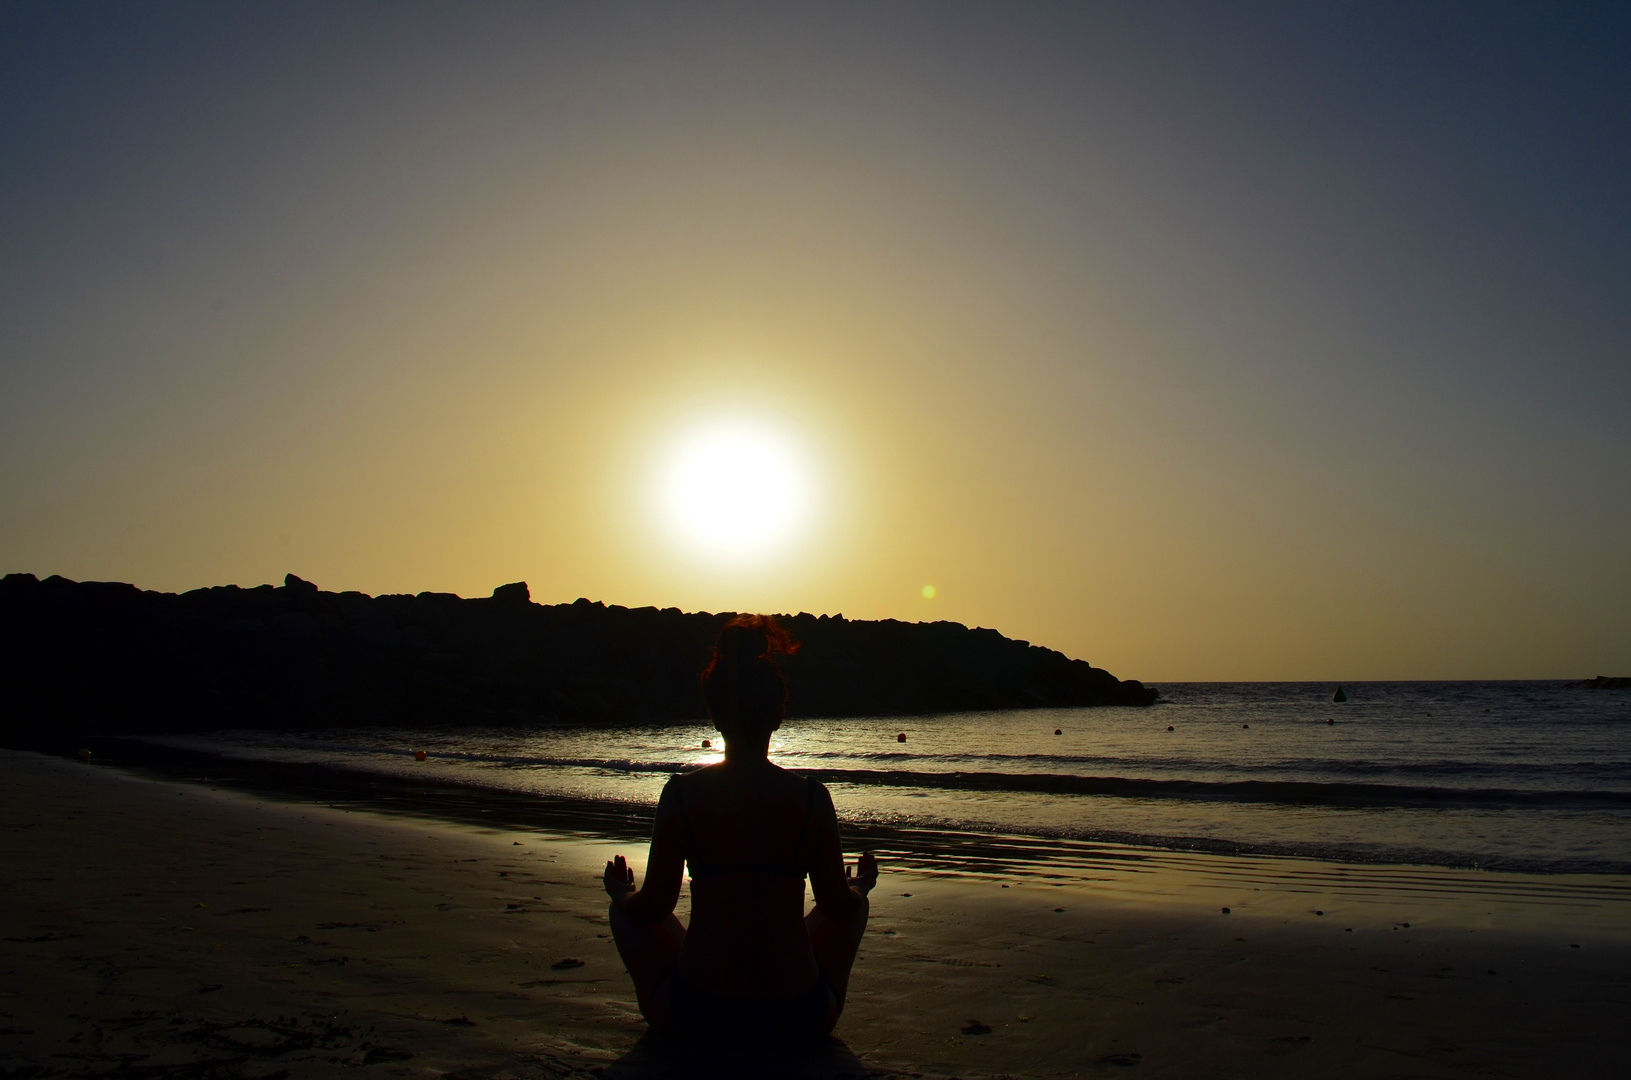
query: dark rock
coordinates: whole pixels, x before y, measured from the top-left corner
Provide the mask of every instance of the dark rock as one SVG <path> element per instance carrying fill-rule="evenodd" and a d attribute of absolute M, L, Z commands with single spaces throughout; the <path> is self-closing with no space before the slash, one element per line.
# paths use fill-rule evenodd
<path fill-rule="evenodd" d="M 292 573 L 286 573 L 284 580 L 284 588 L 294 593 L 316 594 L 320 591 L 316 585 L 299 577 Z"/>
<path fill-rule="evenodd" d="M 499 587 L 490 599 L 466 600 L 445 592 L 378 596 L 325 592 L 291 574 L 282 588 L 221 586 L 176 594 L 142 591 L 132 586 L 13 574 L 0 579 L 0 741 L 26 746 L 57 740 L 67 754 L 81 746 L 76 735 L 204 731 L 227 727 L 293 727 L 687 723 L 706 717 L 697 682 L 719 628 L 733 613 L 684 613 L 676 609 L 626 608 L 586 600 L 557 605 L 532 604 L 525 582 Z M 881 716 L 1022 708 L 1152 704 L 1159 693 L 1060 653 L 959 624 L 853 620 L 800 613 L 783 621 L 804 647 L 781 662 L 790 686 L 791 716 Z"/>

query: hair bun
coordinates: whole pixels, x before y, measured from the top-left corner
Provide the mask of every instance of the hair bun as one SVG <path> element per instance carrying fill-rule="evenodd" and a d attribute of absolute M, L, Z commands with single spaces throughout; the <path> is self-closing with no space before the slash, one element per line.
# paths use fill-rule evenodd
<path fill-rule="evenodd" d="M 784 715 L 787 689 L 773 653 L 792 654 L 799 647 L 789 633 L 770 616 L 746 615 L 733 617 L 719 632 L 712 657 L 700 680 L 711 716 L 728 739 L 733 732 L 751 729 L 774 730 Z"/>
<path fill-rule="evenodd" d="M 718 643 L 719 653 L 730 662 L 739 664 L 758 658 L 766 657 L 770 649 L 770 641 L 766 634 L 757 627 L 737 625 L 733 623 L 722 629 Z"/>
<path fill-rule="evenodd" d="M 791 656 L 800 646 L 773 617 L 756 615 L 735 617 L 721 629 L 716 648 L 719 655 L 732 662 L 740 663 L 760 658 L 771 659 L 772 652 Z"/>

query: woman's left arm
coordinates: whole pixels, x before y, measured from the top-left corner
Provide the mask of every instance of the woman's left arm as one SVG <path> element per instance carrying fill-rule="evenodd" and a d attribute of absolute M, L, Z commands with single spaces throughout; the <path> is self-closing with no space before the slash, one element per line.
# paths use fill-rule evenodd
<path fill-rule="evenodd" d="M 638 922 L 656 922 L 672 912 L 677 902 L 683 870 L 684 851 L 674 804 L 677 793 L 674 780 L 669 782 L 659 800 L 653 837 L 648 854 L 646 878 L 643 887 L 636 889 L 632 869 L 621 854 L 606 864 L 603 880 L 606 890 L 619 909 L 632 920 Z"/>

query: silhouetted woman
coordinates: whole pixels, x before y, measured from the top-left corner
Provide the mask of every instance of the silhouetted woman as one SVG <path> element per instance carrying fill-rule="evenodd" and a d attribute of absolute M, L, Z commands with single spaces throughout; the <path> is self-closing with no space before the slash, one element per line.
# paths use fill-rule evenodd
<path fill-rule="evenodd" d="M 749 615 L 725 625 L 701 682 L 705 701 L 725 743 L 724 761 L 671 779 L 660 797 L 643 888 L 637 889 L 623 855 L 606 864 L 605 887 L 611 896 L 610 925 L 618 950 L 635 984 L 640 1009 L 653 1028 L 671 1033 L 787 1038 L 830 1033 L 843 1009 L 851 970 L 868 917 L 867 895 L 877 880 L 876 860 L 862 854 L 854 881 L 843 861 L 834 806 L 825 787 L 768 761 L 769 740 L 783 720 L 787 689 L 772 652 L 791 652 L 797 647 L 773 619 Z M 673 914 L 685 862 L 692 880 L 690 927 L 685 928 Z M 804 915 L 804 878 L 808 874 L 815 908 Z"/>

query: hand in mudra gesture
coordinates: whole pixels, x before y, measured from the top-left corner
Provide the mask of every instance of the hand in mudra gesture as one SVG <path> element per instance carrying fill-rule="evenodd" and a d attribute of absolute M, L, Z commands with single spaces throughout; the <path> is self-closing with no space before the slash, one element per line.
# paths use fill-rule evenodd
<path fill-rule="evenodd" d="M 846 883 L 865 897 L 877 883 L 879 873 L 877 861 L 870 852 L 863 852 L 859 857 L 855 867 L 845 866 Z"/>
<path fill-rule="evenodd" d="M 634 875 L 624 856 L 618 854 L 613 860 L 606 863 L 603 879 L 605 890 L 615 900 L 619 900 L 635 890 Z"/>

